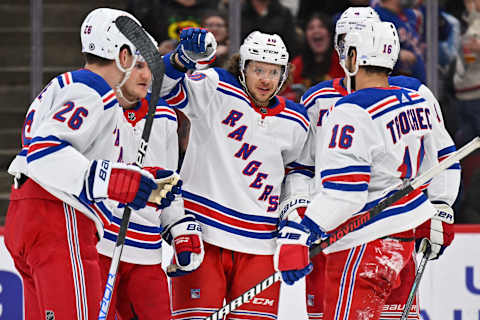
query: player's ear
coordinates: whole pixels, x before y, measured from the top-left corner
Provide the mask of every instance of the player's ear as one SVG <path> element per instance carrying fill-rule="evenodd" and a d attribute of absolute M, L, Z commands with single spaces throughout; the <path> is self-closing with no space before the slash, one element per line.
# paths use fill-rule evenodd
<path fill-rule="evenodd" d="M 127 46 L 123 46 L 120 51 L 119 55 L 119 59 L 120 63 L 124 68 L 128 68 L 129 67 L 131 63 L 130 61 L 131 53 L 128 47 Z"/>

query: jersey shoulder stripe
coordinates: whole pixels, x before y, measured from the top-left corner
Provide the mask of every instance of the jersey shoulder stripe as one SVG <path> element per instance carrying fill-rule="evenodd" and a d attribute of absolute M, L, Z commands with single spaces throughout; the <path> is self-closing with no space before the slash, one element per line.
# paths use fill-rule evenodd
<path fill-rule="evenodd" d="M 308 90 L 306 92 L 303 96 L 301 100 L 303 104 L 307 110 L 312 107 L 315 103 L 317 99 L 322 98 L 341 98 L 343 95 L 335 89 L 333 84 L 333 80 L 327 80 L 329 81 L 324 81 L 312 87 Z"/>
<path fill-rule="evenodd" d="M 224 94 L 240 99 L 250 105 L 250 100 L 249 98 L 242 89 L 235 86 L 228 82 L 221 81 L 220 80 L 218 84 L 217 91 L 218 91 Z"/>
<path fill-rule="evenodd" d="M 233 74 L 226 70 L 221 68 L 213 68 L 218 75 L 220 81 L 228 84 L 243 91 L 243 87 L 239 81 Z"/>
<path fill-rule="evenodd" d="M 60 88 L 63 88 L 74 83 L 81 83 L 91 88 L 97 92 L 101 98 L 104 106 L 105 110 L 110 108 L 114 106 L 117 102 L 116 96 L 113 90 L 103 78 L 93 72 L 85 69 L 82 69 L 71 72 L 67 72 L 56 77 L 59 84 Z"/>
<path fill-rule="evenodd" d="M 309 123 L 309 119 L 305 109 L 300 105 L 286 99 L 285 107 L 278 113 L 274 116 L 294 121 L 300 124 L 301 127 L 306 131 L 308 131 Z"/>
<path fill-rule="evenodd" d="M 367 88 L 355 92 L 338 100 L 334 107 L 337 107 L 346 104 L 351 104 L 356 105 L 368 112 L 373 119 L 377 118 L 387 113 L 403 107 L 426 101 L 423 97 L 415 91 L 398 88 Z"/>
<path fill-rule="evenodd" d="M 415 78 L 406 76 L 393 76 L 388 78 L 389 84 L 392 86 L 396 86 L 404 88 L 406 88 L 418 91 L 422 83 L 421 81 Z"/>

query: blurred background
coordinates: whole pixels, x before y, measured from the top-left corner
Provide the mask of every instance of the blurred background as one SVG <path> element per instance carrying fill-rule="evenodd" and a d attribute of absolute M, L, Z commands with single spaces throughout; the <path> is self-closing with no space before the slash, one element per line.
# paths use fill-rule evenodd
<path fill-rule="evenodd" d="M 480 133 L 480 0 L 236 0 L 63 0 L 2 0 L 0 4 L 0 119 L 0 228 L 4 223 L 12 180 L 6 171 L 11 160 L 21 148 L 21 135 L 25 113 L 30 103 L 53 77 L 63 72 L 81 68 L 83 64 L 80 42 L 80 26 L 87 13 L 96 7 L 110 7 L 126 10 L 134 14 L 157 40 L 162 54 L 176 48 L 180 29 L 187 27 L 205 27 L 214 34 L 218 43 L 216 67 L 221 67 L 232 53 L 237 51 L 242 39 L 253 30 L 279 34 L 287 45 L 292 66 L 293 82 L 281 95 L 297 101 L 309 87 L 321 81 L 343 76 L 333 44 L 335 22 L 342 11 L 351 6 L 372 6 L 379 12 L 382 20 L 394 22 L 399 31 L 402 53 L 393 73 L 416 77 L 430 87 L 440 102 L 446 127 L 455 141 L 458 148 Z M 477 151 L 462 162 L 462 185 L 455 207 L 455 224 L 480 223 L 480 155 Z M 185 148 L 188 138 L 188 124 L 184 119 L 179 129 L 181 145 Z"/>

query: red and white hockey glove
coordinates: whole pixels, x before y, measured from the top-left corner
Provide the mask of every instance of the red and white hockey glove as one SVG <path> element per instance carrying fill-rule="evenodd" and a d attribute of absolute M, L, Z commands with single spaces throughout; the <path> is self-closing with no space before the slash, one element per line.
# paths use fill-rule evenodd
<path fill-rule="evenodd" d="M 429 242 L 431 246 L 431 251 L 429 259 L 430 260 L 438 259 L 443 253 L 446 247 L 450 245 L 454 238 L 454 232 L 453 228 L 454 218 L 454 213 L 452 208 L 448 205 L 444 203 L 434 203 L 434 207 L 436 208 L 437 212 L 432 218 L 415 229 L 416 247 L 417 252 L 424 252 L 426 246 L 426 242 Z"/>
<path fill-rule="evenodd" d="M 172 245 L 174 252 L 174 258 L 172 264 L 167 267 L 167 274 L 171 277 L 181 276 L 192 272 L 198 268 L 203 260 L 204 256 L 204 248 L 201 234 L 202 230 L 201 227 L 193 215 L 188 214 L 163 233 L 162 235 L 167 242 Z"/>
<path fill-rule="evenodd" d="M 309 254 L 309 247 L 311 243 L 311 235 L 309 229 L 302 224 L 287 220 L 280 221 L 278 228 L 278 235 L 276 240 L 277 246 L 274 255 L 274 269 L 281 272 L 283 281 L 288 285 L 292 285 L 297 281 L 309 274 L 313 269 L 313 265 L 310 261 Z"/>
<path fill-rule="evenodd" d="M 305 213 L 307 207 L 310 202 L 309 197 L 305 195 L 296 195 L 284 200 L 280 204 L 280 220 L 288 220 L 300 223 L 304 217 Z"/>
<path fill-rule="evenodd" d="M 133 209 L 137 210 L 145 207 L 148 199 L 153 190 L 158 188 L 154 181 L 154 177 L 147 171 L 141 169 L 136 166 L 113 162 L 106 160 L 95 160 L 91 162 L 85 178 L 84 188 L 81 196 L 85 197 L 88 201 L 93 202 L 108 198 L 130 206 Z"/>
<path fill-rule="evenodd" d="M 170 206 L 171 202 L 175 199 L 175 195 L 181 194 L 181 187 L 183 183 L 179 175 L 175 172 L 171 170 L 165 170 L 159 167 L 144 167 L 143 169 L 149 172 L 154 176 L 154 180 L 157 186 L 157 189 L 153 190 L 149 198 L 149 205 L 153 205 L 159 209 L 163 209 Z"/>

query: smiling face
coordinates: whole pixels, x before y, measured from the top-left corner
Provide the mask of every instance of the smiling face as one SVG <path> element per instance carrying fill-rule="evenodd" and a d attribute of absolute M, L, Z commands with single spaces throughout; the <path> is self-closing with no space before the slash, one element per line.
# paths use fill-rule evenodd
<path fill-rule="evenodd" d="M 270 99 L 277 89 L 282 75 L 282 66 L 273 64 L 255 61 L 251 61 L 247 64 L 245 75 L 247 88 L 249 92 L 259 105 L 267 105 Z"/>
<path fill-rule="evenodd" d="M 130 101 L 138 101 L 146 97 L 149 88 L 151 84 L 152 79 L 152 75 L 148 66 L 145 61 L 137 61 L 135 66 L 131 72 L 130 76 L 122 87 L 122 93 L 125 98 Z"/>
<path fill-rule="evenodd" d="M 329 49 L 331 36 L 327 28 L 322 21 L 317 16 L 308 23 L 305 30 L 305 34 L 307 42 L 313 53 L 318 54 L 323 54 Z"/>

